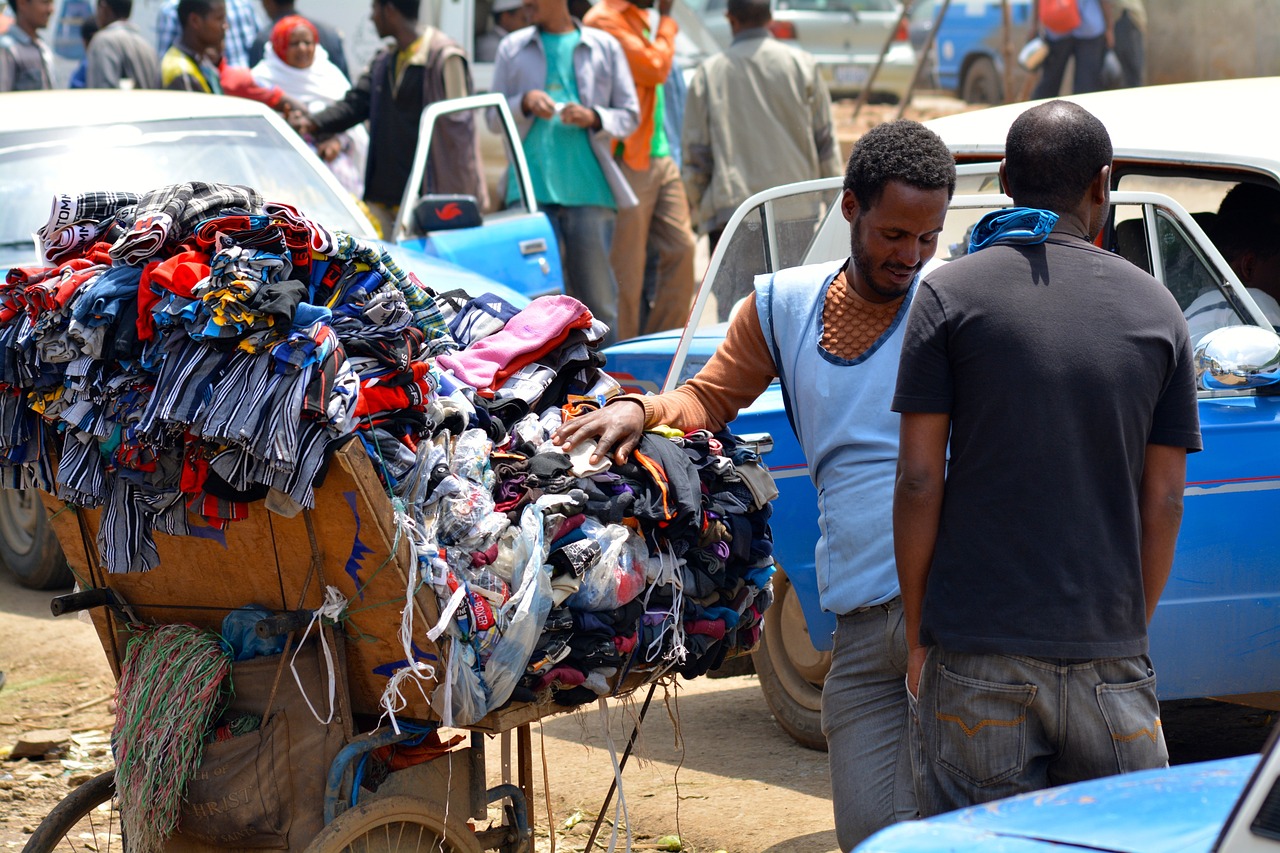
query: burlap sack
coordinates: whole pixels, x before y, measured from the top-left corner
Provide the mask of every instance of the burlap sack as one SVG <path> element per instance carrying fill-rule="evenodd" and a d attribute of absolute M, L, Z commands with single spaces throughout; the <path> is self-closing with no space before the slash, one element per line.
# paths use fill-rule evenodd
<path fill-rule="evenodd" d="M 266 708 L 281 656 L 269 656 L 233 664 L 230 710 L 263 715 L 264 723 L 260 730 L 207 746 L 200 768 L 188 785 L 179 822 L 179 835 L 213 846 L 258 849 L 303 849 L 323 826 L 323 799 L 329 764 L 344 743 L 343 727 L 337 712 L 329 725 L 321 725 L 310 711 L 285 661 L 271 710 Z M 310 642 L 299 654 L 296 661 L 299 677 L 316 710 L 326 716 L 329 676 L 318 643 Z M 172 847 L 182 847 L 180 837 Z"/>

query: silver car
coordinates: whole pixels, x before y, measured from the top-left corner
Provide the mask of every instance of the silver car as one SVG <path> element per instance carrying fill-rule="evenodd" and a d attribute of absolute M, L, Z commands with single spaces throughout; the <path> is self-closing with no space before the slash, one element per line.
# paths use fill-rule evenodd
<path fill-rule="evenodd" d="M 787 39 L 814 55 L 833 97 L 857 95 L 867 81 L 886 42 L 890 44 L 882 66 L 872 86 L 870 100 L 896 103 L 904 97 L 914 73 L 916 55 L 911 45 L 906 21 L 901 21 L 901 5 L 893 0 L 773 0 L 773 21 L 769 28 L 776 37 Z M 726 0 L 688 0 L 690 6 L 698 11 L 707 29 L 722 47 L 728 47 L 732 38 L 726 14 Z"/>

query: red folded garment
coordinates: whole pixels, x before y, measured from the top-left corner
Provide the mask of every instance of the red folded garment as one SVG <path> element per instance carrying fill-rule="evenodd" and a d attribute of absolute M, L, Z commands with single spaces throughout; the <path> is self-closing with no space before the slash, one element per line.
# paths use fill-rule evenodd
<path fill-rule="evenodd" d="M 193 287 L 210 275 L 209 255 L 202 251 L 184 251 L 176 254 L 158 264 L 150 273 L 150 281 L 153 285 L 187 298 L 194 298 Z"/>
<path fill-rule="evenodd" d="M 136 328 L 140 342 L 153 340 L 155 329 L 152 308 L 161 301 L 161 293 L 152 288 L 151 283 L 152 273 L 159 267 L 162 262 L 157 260 L 150 263 L 145 266 L 139 281 L 137 300 L 137 313 Z"/>

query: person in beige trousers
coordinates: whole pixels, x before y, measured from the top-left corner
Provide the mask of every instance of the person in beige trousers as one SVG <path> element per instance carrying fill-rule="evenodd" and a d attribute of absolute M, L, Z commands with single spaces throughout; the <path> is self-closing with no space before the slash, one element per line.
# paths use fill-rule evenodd
<path fill-rule="evenodd" d="M 683 327 L 688 317 L 694 289 L 695 242 L 688 205 L 679 170 L 672 158 L 664 127 L 664 83 L 672 68 L 678 26 L 670 16 L 672 0 L 658 0 L 658 22 L 651 28 L 650 8 L 655 0 L 602 0 L 583 17 L 586 24 L 607 31 L 621 43 L 630 67 L 640 106 L 640 123 L 636 130 L 617 145 L 621 169 L 639 202 L 636 207 L 618 211 L 610 259 L 618 284 L 617 340 L 667 329 Z M 644 300 L 644 273 L 647 245 L 652 245 L 658 253 L 657 287 L 651 304 Z"/>

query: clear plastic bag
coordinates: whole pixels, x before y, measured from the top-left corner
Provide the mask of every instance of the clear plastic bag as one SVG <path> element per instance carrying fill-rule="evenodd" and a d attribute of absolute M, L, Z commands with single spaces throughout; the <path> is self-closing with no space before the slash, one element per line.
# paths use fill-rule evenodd
<path fill-rule="evenodd" d="M 439 684 L 433 693 L 430 704 L 437 709 L 446 707 L 446 700 L 452 713 L 452 726 L 467 726 L 476 723 L 487 713 L 489 706 L 483 681 L 475 669 L 477 660 L 475 651 L 470 644 L 460 639 L 451 630 L 449 634 L 450 646 L 448 657 L 448 679 Z"/>
<path fill-rule="evenodd" d="M 497 708 L 508 700 L 519 678 L 523 675 L 552 605 L 549 569 L 546 565 L 547 550 L 543 532 L 543 523 L 540 510 L 533 504 L 524 508 L 521 518 L 520 533 L 514 544 L 513 594 L 498 614 L 501 637 L 489 657 L 484 669 L 484 678 L 489 688 L 488 711 Z"/>
<path fill-rule="evenodd" d="M 566 603 L 569 608 L 584 611 L 596 611 L 611 610 L 626 604 L 638 596 L 645 586 L 645 565 L 647 550 L 643 538 L 629 528 L 615 524 L 604 525 L 595 519 L 587 518 L 580 529 L 600 546 L 601 558 L 585 573 L 578 591 L 568 597 Z"/>
<path fill-rule="evenodd" d="M 449 465 L 450 473 L 480 485 L 488 491 L 492 491 L 495 481 L 495 477 L 490 466 L 490 460 L 493 444 L 485 431 L 478 429 L 470 429 L 463 432 L 455 443 Z"/>

